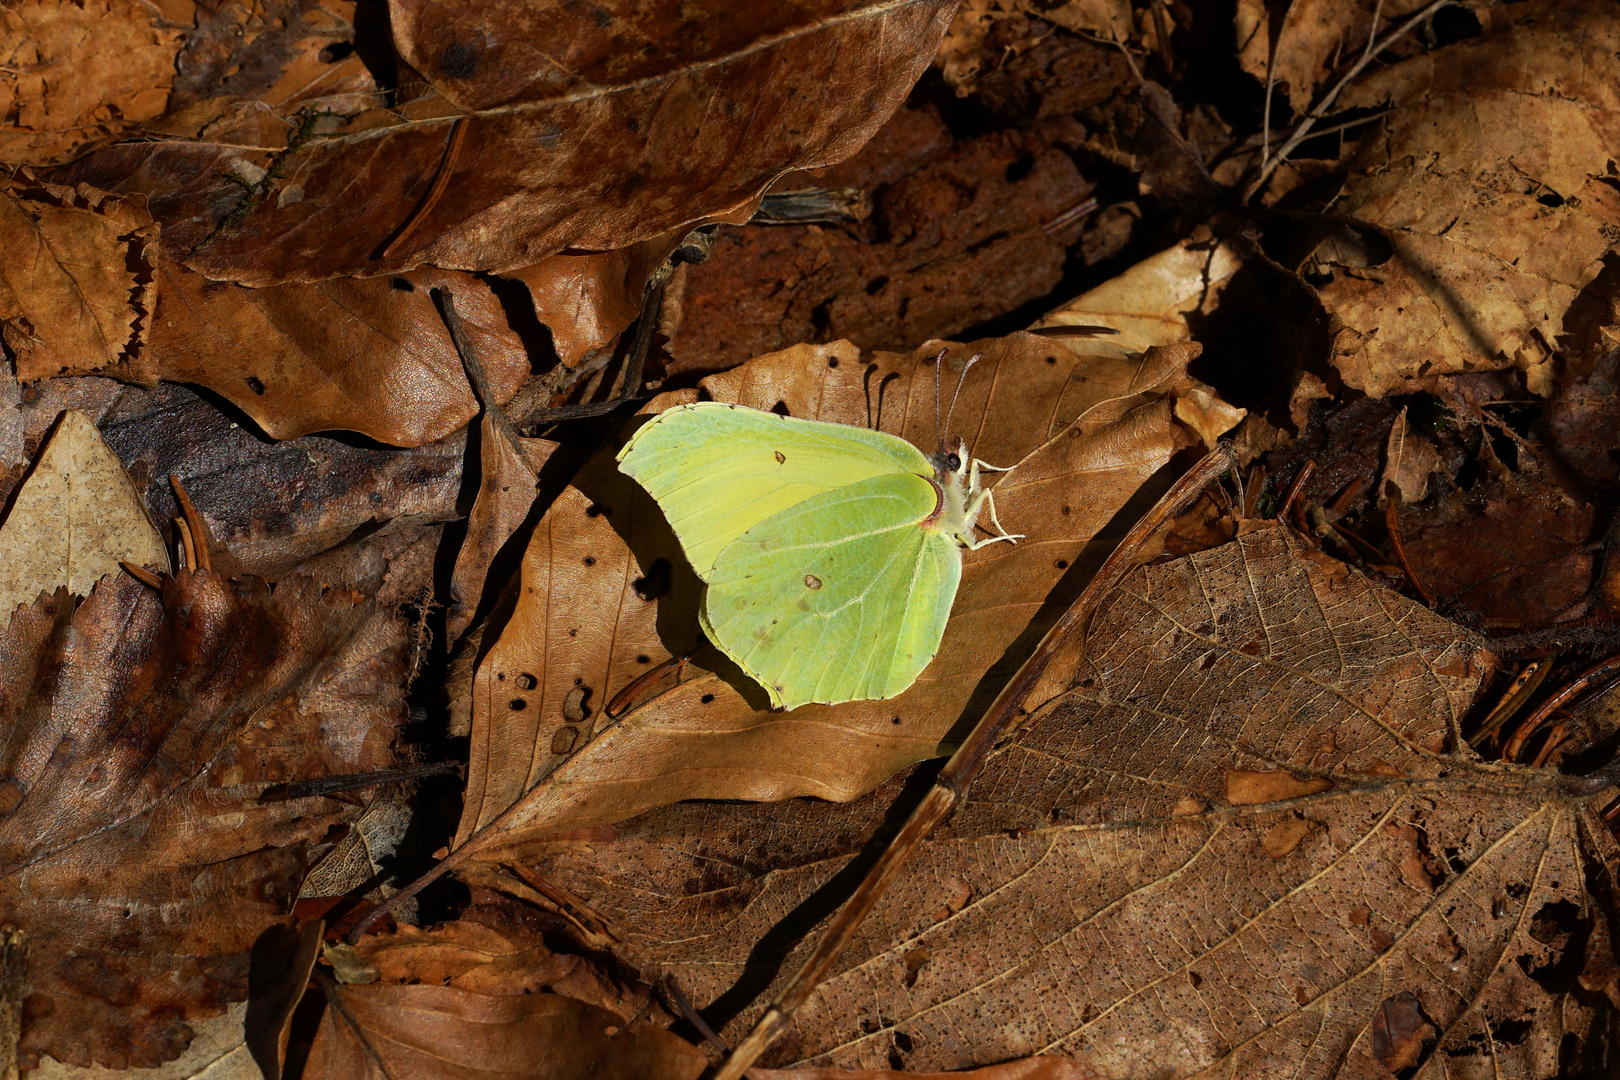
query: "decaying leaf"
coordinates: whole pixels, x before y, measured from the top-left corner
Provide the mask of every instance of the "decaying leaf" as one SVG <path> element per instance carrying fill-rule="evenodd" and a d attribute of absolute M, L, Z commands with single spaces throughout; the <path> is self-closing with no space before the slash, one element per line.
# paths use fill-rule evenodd
<path fill-rule="evenodd" d="M 1349 261 L 1326 258 L 1316 290 L 1332 321 L 1333 362 L 1348 385 L 1374 396 L 1432 387 L 1435 375 L 1518 368 L 1532 392 L 1545 395 L 1554 390 L 1555 357 L 1576 297 L 1597 277 L 1614 240 L 1620 197 L 1610 179 L 1610 153 L 1620 135 L 1620 15 L 1605 3 L 1538 2 L 1515 5 L 1494 16 L 1488 33 L 1390 66 L 1353 85 L 1339 101 L 1346 108 L 1389 108 L 1362 141 L 1333 210 L 1364 238 L 1365 255 Z"/>
<path fill-rule="evenodd" d="M 986 49 L 987 39 L 997 24 L 1022 17 L 1033 17 L 1042 21 L 1022 44 L 1026 49 L 1047 32 L 1041 23 L 1049 23 L 1122 44 L 1132 37 L 1133 21 L 1130 3 L 1119 0 L 1060 0 L 1056 3 L 1034 3 L 1029 0 L 966 0 L 958 10 L 936 58 L 946 82 L 962 97 L 971 92 L 989 64 L 994 66 L 1012 57 Z"/>
<path fill-rule="evenodd" d="M 0 636 L 0 739 L 5 777 L 0 786 L 0 919 L 34 935 L 23 1049 L 77 1064 L 151 1066 L 179 1055 L 191 1037 L 186 1018 L 214 1015 L 245 994 L 249 949 L 263 930 L 285 917 L 305 869 L 361 807 L 321 797 L 259 803 L 266 785 L 388 766 L 402 709 L 403 622 L 352 594 L 293 577 L 271 591 L 259 580 L 185 571 L 165 580 L 162 596 L 125 575 L 104 578 L 81 605 L 63 590 L 17 612 Z"/>
<path fill-rule="evenodd" d="M 739 215 L 779 174 L 846 158 L 893 112 L 929 61 L 952 7 L 941 0 L 834 0 L 713 12 L 663 0 L 649 9 L 626 2 L 575 10 L 563 4 L 508 6 L 408 3 L 393 5 L 389 27 L 410 85 L 397 107 L 337 115 L 242 116 L 164 139 L 109 144 L 58 170 L 61 179 L 149 197 L 166 256 L 214 278 L 258 286 L 354 273 L 389 275 L 421 265 L 497 272 L 528 265 L 565 248 L 613 250 L 715 215 Z"/>
<path fill-rule="evenodd" d="M 893 1069 L 851 1070 L 823 1067 L 815 1067 L 780 1070 L 756 1068 L 748 1070 L 748 1080 L 1093 1080 L 1094 1073 L 1068 1059 L 1055 1056 L 1038 1056 L 967 1071 L 953 1071 L 949 1073 L 923 1073 Z"/>
<path fill-rule="evenodd" d="M 196 5 L 190 0 L 170 0 L 162 4 L 144 4 L 129 0 L 91 0 L 82 4 L 64 4 L 41 0 L 26 0 L 0 10 L 0 161 L 36 165 L 69 159 L 80 147 L 160 116 L 166 105 L 186 27 L 192 22 Z"/>
<path fill-rule="evenodd" d="M 1087 656 L 1066 693 L 1043 708 L 989 763 L 967 802 L 902 872 L 829 979 L 798 1013 L 796 1035 L 775 1054 L 779 1062 L 951 1069 L 1038 1052 L 1066 1054 L 1094 1075 L 1369 1076 L 1417 1046 L 1413 1063 L 1452 1077 L 1539 1077 L 1554 1074 L 1606 1025 L 1604 1005 L 1577 984 L 1581 970 L 1612 964 L 1604 916 L 1588 888 L 1609 895 L 1616 847 L 1588 800 L 1570 795 L 1557 773 L 1479 762 L 1462 740 L 1463 716 L 1495 661 L 1467 632 L 1266 525 L 1224 547 L 1135 571 L 1095 617 Z M 860 875 L 850 859 L 907 801 L 903 777 L 856 804 L 697 805 L 663 809 L 551 857 L 539 870 L 606 918 L 625 943 L 616 951 L 649 978 L 671 971 L 724 1033 L 743 1031 L 777 982 L 795 970 L 802 941 Z M 1411 1036 L 1415 1007 L 1434 1031 Z"/>
<path fill-rule="evenodd" d="M 695 1080 L 707 1067 L 708 1059 L 681 1038 L 645 1023 L 628 1026 L 615 1014 L 568 997 L 543 993 L 514 996 L 490 996 L 448 986 L 374 984 L 337 986 L 328 991 L 328 1008 L 303 1074 L 309 1080 L 577 1080 L 641 1080 L 646 1077 Z"/>
<path fill-rule="evenodd" d="M 1421 502 L 1428 494 L 1430 476 L 1443 468 L 1440 456 L 1433 443 L 1410 428 L 1407 418 L 1407 409 L 1403 407 L 1391 427 L 1385 450 L 1384 468 L 1378 490 L 1378 501 L 1381 506 L 1386 501 L 1391 484 L 1400 501 L 1408 504 Z"/>
<path fill-rule="evenodd" d="M 158 230 L 139 199 L 116 198 L 82 185 L 77 188 L 38 182 L 24 169 L 0 193 L 0 244 L 8 254 L 0 271 L 0 337 L 15 359 L 17 379 L 27 381 L 60 375 L 102 371 L 139 379 L 145 375 L 139 361 L 142 324 L 151 307 L 151 287 L 145 271 Z"/>
<path fill-rule="evenodd" d="M 17 607 L 62 586 L 75 596 L 85 597 L 103 575 L 118 573 L 121 560 L 166 572 L 171 568 L 166 548 L 122 465 L 88 418 L 76 410 L 65 411 L 27 479 L 19 488 L 0 530 L 0 621 L 8 621 Z"/>
<path fill-rule="evenodd" d="M 1017 466 L 995 486 L 1000 521 L 1028 539 L 965 553 L 962 581 L 938 655 L 913 686 L 898 698 L 770 713 L 763 692 L 710 648 L 694 654 L 684 674 L 633 691 L 610 726 L 603 708 L 642 675 L 703 643 L 696 627 L 698 584 L 654 503 L 613 465 L 614 445 L 589 464 L 540 521 L 525 557 L 516 610 L 474 677 L 469 790 L 457 845 L 521 799 L 521 807 L 502 822 L 502 844 L 628 816 L 654 805 L 690 798 L 776 799 L 798 794 L 851 799 L 913 761 L 936 755 L 957 724 L 984 706 L 1077 588 L 1088 542 L 1151 474 L 1199 437 L 1174 418 L 1177 402 L 1200 386 L 1184 374 L 1195 349 L 1159 350 L 1130 359 L 1078 355 L 1048 338 L 1017 335 L 951 348 L 952 356 L 986 355 L 965 377 L 952 424 L 985 462 Z M 878 426 L 926 447 L 936 443 L 932 344 L 909 356 L 879 353 L 867 360 L 847 342 L 772 353 L 700 384 L 712 398 L 819 420 Z M 959 358 L 938 376 L 947 389 L 957 377 Z M 657 401 L 664 408 L 691 397 L 672 393 Z"/>
<path fill-rule="evenodd" d="M 529 372 L 528 353 L 495 292 L 473 275 L 428 269 L 383 279 L 347 279 L 255 289 L 209 281 L 173 262 L 158 261 L 158 304 L 152 326 L 148 365 L 155 377 L 204 385 L 233 402 L 274 438 L 289 439 L 313 432 L 340 429 L 356 431 L 391 445 L 415 447 L 450 435 L 475 415 L 479 407 L 428 292 L 443 287 L 455 295 L 469 334 L 478 343 L 496 400 L 509 401 Z"/>
<path fill-rule="evenodd" d="M 1280 9 L 1261 0 L 1238 0 L 1234 21 L 1238 46 L 1238 60 L 1243 69 L 1264 85 L 1270 85 L 1285 94 L 1296 115 L 1304 114 L 1331 72 L 1357 59 L 1371 35 L 1384 33 L 1391 24 L 1423 6 L 1428 0 L 1296 0 Z"/>

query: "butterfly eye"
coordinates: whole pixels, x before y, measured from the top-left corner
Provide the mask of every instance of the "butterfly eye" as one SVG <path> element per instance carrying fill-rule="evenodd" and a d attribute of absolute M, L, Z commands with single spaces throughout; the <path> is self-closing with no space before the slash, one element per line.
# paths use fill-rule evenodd
<path fill-rule="evenodd" d="M 946 461 L 949 471 L 954 472 L 961 470 L 962 462 L 960 456 L 955 453 L 951 453 L 946 456 Z"/>

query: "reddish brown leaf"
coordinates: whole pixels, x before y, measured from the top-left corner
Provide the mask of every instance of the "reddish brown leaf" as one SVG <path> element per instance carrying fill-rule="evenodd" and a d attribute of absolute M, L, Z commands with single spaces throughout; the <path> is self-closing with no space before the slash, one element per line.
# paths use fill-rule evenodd
<path fill-rule="evenodd" d="M 259 804 L 266 784 L 386 766 L 401 708 L 402 622 L 348 592 L 326 592 L 308 579 L 285 580 L 273 593 L 259 580 L 181 571 L 160 596 L 126 576 L 106 577 L 77 610 L 64 592 L 20 610 L 0 636 L 0 717 L 6 778 L 0 784 L 0 917 L 34 935 L 24 1049 L 80 1064 L 152 1066 L 180 1054 L 190 1036 L 185 1018 L 213 1015 L 244 994 L 249 947 L 288 911 L 304 869 L 360 808 L 320 797 Z"/>
<path fill-rule="evenodd" d="M 275 438 L 289 439 L 317 431 L 348 429 L 392 445 L 418 446 L 447 436 L 477 414 L 478 404 L 428 290 L 439 287 L 454 293 L 466 330 L 477 345 L 497 401 L 508 401 L 529 373 L 528 354 L 494 291 L 472 275 L 428 269 L 385 279 L 346 279 L 254 289 L 208 280 L 170 261 L 157 263 L 158 303 L 151 331 L 148 370 L 157 378 L 201 384 L 225 396 Z"/>
<path fill-rule="evenodd" d="M 696 1049 L 668 1032 L 642 1023 L 621 1031 L 624 1020 L 612 1013 L 560 995 L 488 996 L 446 986 L 401 986 L 377 983 L 334 987 L 328 994 L 328 1009 L 303 1075 L 310 1080 L 491 1080 L 522 1077 L 526 1080 L 679 1080 L 699 1077 L 709 1062 Z"/>
<path fill-rule="evenodd" d="M 802 5 L 704 8 L 663 0 L 650 8 L 620 2 L 577 12 L 565 4 L 506 5 L 395 3 L 390 26 L 408 79 L 398 108 L 323 117 L 267 114 L 271 125 L 245 115 L 161 140 L 109 145 L 58 171 L 65 178 L 149 197 L 167 255 L 213 278 L 255 285 L 315 280 L 348 273 L 391 274 L 427 263 L 449 268 L 499 271 L 526 266 L 564 248 L 615 249 L 715 215 L 739 213 L 782 172 L 847 158 L 892 112 L 928 63 L 951 8 L 940 0 L 808 0 Z"/>

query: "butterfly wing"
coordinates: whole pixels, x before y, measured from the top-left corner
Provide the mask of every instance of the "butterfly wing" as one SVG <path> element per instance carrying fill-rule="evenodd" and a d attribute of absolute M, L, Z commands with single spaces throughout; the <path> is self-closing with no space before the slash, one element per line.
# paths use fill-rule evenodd
<path fill-rule="evenodd" d="M 908 688 L 936 653 L 960 579 L 962 560 L 959 545 L 926 521 L 935 511 L 937 496 L 932 482 L 911 472 L 877 476 L 813 496 L 754 525 L 720 552 L 704 597 L 703 626 L 711 640 L 766 689 L 773 704 L 791 708 L 810 702 L 830 703 L 892 697 Z"/>
<path fill-rule="evenodd" d="M 720 551 L 756 524 L 813 496 L 876 476 L 899 473 L 913 475 L 925 488 L 934 468 L 918 449 L 896 436 L 855 427 L 789 417 L 714 401 L 672 408 L 652 418 L 635 433 L 619 454 L 620 470 L 638 481 L 657 501 L 699 577 L 708 581 Z"/>

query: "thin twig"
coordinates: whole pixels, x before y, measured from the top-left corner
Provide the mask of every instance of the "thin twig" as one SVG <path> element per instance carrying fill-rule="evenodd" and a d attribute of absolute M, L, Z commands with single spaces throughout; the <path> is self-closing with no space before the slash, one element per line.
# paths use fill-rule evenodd
<path fill-rule="evenodd" d="M 1286 523 L 1297 499 L 1300 495 L 1304 486 L 1316 468 L 1314 460 L 1307 460 L 1301 467 L 1299 473 L 1291 486 L 1277 515 L 1278 520 Z"/>
<path fill-rule="evenodd" d="M 1406 577 L 1425 605 L 1432 608 L 1435 604 L 1435 599 L 1416 574 L 1406 552 L 1398 521 L 1398 513 L 1399 499 L 1391 492 L 1385 511 L 1386 530 L 1394 553 Z"/>
<path fill-rule="evenodd" d="M 454 120 L 446 149 L 430 189 L 395 236 L 386 246 L 381 254 L 382 258 L 387 259 L 399 254 L 405 243 L 440 200 L 446 190 L 463 142 L 468 125 L 465 117 Z"/>
<path fill-rule="evenodd" d="M 1518 726 L 1503 747 L 1502 759 L 1508 761 L 1516 760 L 1526 742 L 1556 711 L 1599 680 L 1612 680 L 1620 677 L 1620 652 L 1590 667 L 1570 683 L 1556 692 Z"/>
<path fill-rule="evenodd" d="M 1045 674 L 1054 657 L 1077 637 L 1082 642 L 1092 613 L 1134 567 L 1143 543 L 1233 464 L 1230 450 L 1223 446 L 1208 455 L 1178 481 L 1132 529 L 1105 562 L 1075 602 L 1041 640 L 937 776 L 935 782 L 847 902 L 836 913 L 807 960 L 716 1074 L 715 1080 L 742 1080 L 744 1073 L 791 1023 L 795 1013 L 831 970 L 865 918 L 934 828 L 966 798 L 967 792 L 1010 724 L 1017 718 L 1024 699 Z"/>
<path fill-rule="evenodd" d="M 445 325 L 472 389 L 485 415 L 505 439 L 520 459 L 525 458 L 521 438 L 513 424 L 493 398 L 486 374 L 467 335 L 454 305 L 453 295 L 448 289 L 435 287 L 429 292 Z"/>
<path fill-rule="evenodd" d="M 1241 201 L 1247 204 L 1265 184 L 1274 172 L 1309 134 L 1317 121 L 1326 115 L 1339 95 L 1376 55 L 1384 51 L 1397 40 L 1425 21 L 1440 9 L 1451 4 L 1456 0 L 1434 0 L 1393 28 L 1381 39 L 1374 39 L 1370 34 L 1367 46 L 1360 58 L 1295 127 L 1290 137 L 1271 160 L 1262 162 L 1260 174 L 1245 190 Z M 1374 29 L 1381 6 L 1382 1 L 1375 11 Z"/>

